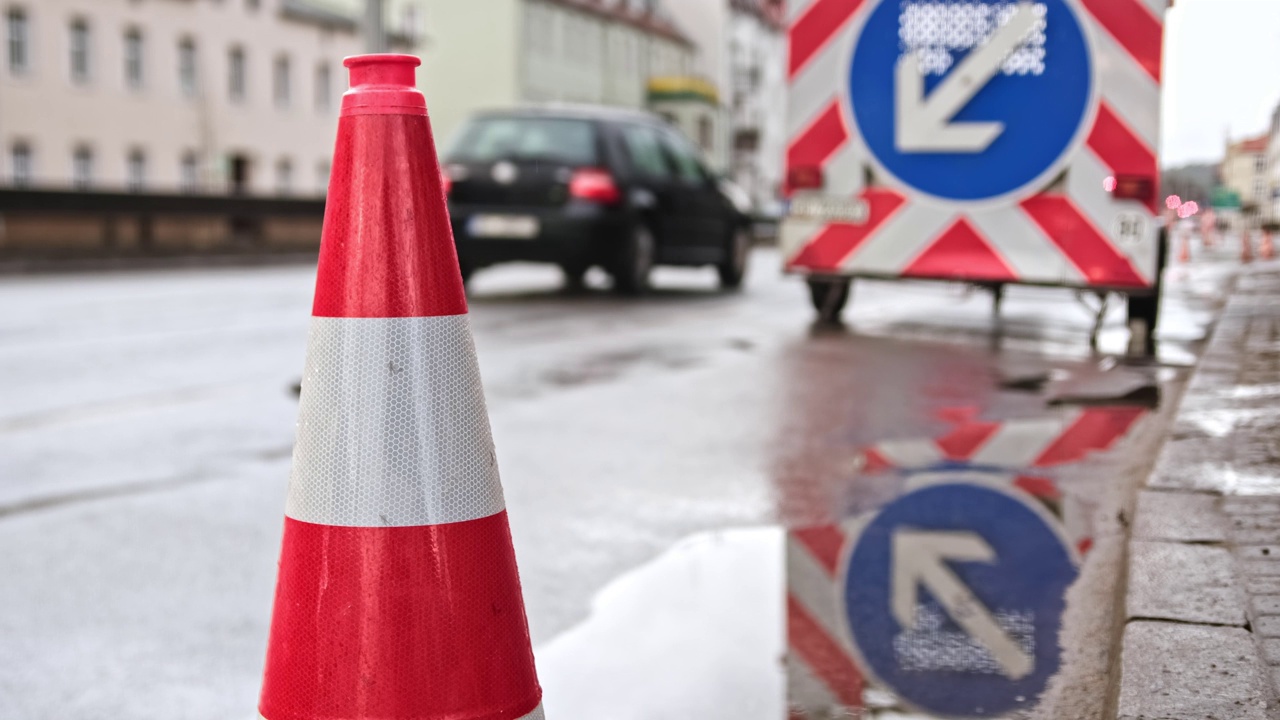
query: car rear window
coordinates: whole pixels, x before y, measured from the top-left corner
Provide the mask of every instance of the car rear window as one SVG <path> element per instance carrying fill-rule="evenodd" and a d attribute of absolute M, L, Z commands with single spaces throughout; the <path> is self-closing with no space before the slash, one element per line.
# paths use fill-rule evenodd
<path fill-rule="evenodd" d="M 448 153 L 448 160 L 456 162 L 538 161 L 555 162 L 576 165 L 593 165 L 598 163 L 595 127 L 590 121 L 564 118 L 516 117 L 482 117 L 471 120 L 459 135 Z"/>

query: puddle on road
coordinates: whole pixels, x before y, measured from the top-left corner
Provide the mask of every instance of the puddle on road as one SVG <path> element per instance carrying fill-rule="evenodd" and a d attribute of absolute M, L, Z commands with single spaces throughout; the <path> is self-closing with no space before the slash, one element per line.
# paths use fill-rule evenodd
<path fill-rule="evenodd" d="M 1102 405 L 1051 404 L 1048 388 L 1012 387 L 991 355 L 975 350 L 833 336 L 802 342 L 783 360 L 772 467 L 779 526 L 712 532 L 694 536 L 610 585 L 596 597 L 588 620 L 536 650 L 548 714 L 566 718 L 894 718 L 1008 718 L 1032 716 L 1064 664 L 1062 639 L 1069 592 L 1091 559 L 1098 536 L 1120 534 L 1119 501 L 1150 433 L 1152 409 L 1118 400 Z M 1097 363 L 1054 364 L 1029 356 L 1002 360 L 1021 362 L 1019 373 L 1092 383 L 1100 371 Z M 1090 604 L 1110 595 L 1111 576 L 1085 596 Z M 1093 604 L 1084 615 L 1105 626 L 1110 613 Z M 1129 393 L 1132 378 L 1094 385 Z"/>

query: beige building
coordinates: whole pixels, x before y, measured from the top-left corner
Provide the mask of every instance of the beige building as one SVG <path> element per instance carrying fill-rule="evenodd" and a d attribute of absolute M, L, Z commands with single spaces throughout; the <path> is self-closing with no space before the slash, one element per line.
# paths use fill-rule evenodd
<path fill-rule="evenodd" d="M 340 13 L 310 0 L 0 0 L 6 45 L 0 75 L 0 174 L 3 184 L 55 188 L 77 187 L 116 190 L 321 194 L 326 187 L 340 95 L 347 85 L 342 57 L 361 52 L 362 42 L 354 14 Z"/>
<path fill-rule="evenodd" d="M 426 97 L 438 145 L 446 145 L 467 117 L 476 110 L 549 102 L 601 104 L 645 108 L 647 82 L 652 77 L 689 75 L 694 66 L 696 47 L 655 0 L 388 0 L 385 16 L 388 27 L 419 39 L 412 52 L 424 58 L 418 82 Z M 345 0 L 352 11 L 361 6 L 360 0 Z M 682 128 L 693 137 L 694 128 Z"/>
<path fill-rule="evenodd" d="M 1267 150 L 1268 179 L 1270 196 L 1270 200 L 1265 210 L 1265 221 L 1273 223 L 1280 223 L 1280 105 L 1272 113 Z"/>
<path fill-rule="evenodd" d="M 1228 144 L 1221 170 L 1223 185 L 1238 194 L 1241 200 L 1241 220 L 1251 227 L 1262 221 L 1269 219 L 1271 207 L 1271 177 L 1268 170 L 1269 162 L 1268 157 L 1269 135 L 1265 134 Z"/>

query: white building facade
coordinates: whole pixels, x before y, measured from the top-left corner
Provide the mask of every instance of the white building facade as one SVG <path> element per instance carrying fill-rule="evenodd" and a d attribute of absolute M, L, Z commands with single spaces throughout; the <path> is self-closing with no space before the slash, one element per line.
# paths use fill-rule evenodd
<path fill-rule="evenodd" d="M 0 72 L 0 183 L 10 186 L 167 192 L 220 192 L 315 195 L 326 189 L 341 92 L 347 87 L 342 57 L 361 52 L 362 41 L 354 18 L 305 0 L 0 0 L 6 47 Z"/>
<path fill-rule="evenodd" d="M 783 20 L 783 3 L 779 0 L 681 0 L 670 5 L 672 15 L 699 47 L 697 72 L 709 78 L 720 88 L 726 120 L 717 153 L 732 179 L 750 194 L 758 206 L 767 207 L 778 199 L 783 174 L 786 137 L 785 88 L 786 38 Z"/>

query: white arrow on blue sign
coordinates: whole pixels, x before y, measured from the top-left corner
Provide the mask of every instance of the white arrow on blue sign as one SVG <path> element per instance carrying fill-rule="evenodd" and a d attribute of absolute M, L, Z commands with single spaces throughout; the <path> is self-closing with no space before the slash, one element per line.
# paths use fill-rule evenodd
<path fill-rule="evenodd" d="M 971 475 L 965 482 L 938 482 L 913 491 L 883 508 L 860 532 L 849 554 L 843 589 L 844 605 L 853 646 L 869 674 L 912 706 L 946 717 L 995 717 L 1032 706 L 1060 665 L 1059 633 L 1066 591 L 1078 574 L 1075 559 L 1056 523 L 1031 497 L 997 483 L 976 481 Z"/>
<path fill-rule="evenodd" d="M 910 190 L 949 201 L 988 201 L 1033 190 L 1061 167 L 1079 143 L 1084 125 L 1094 112 L 1094 82 L 1090 47 L 1072 0 L 1000 1 L 879 0 L 868 16 L 857 39 L 850 70 L 849 100 L 858 131 L 880 169 Z"/>

